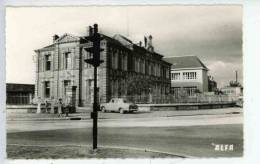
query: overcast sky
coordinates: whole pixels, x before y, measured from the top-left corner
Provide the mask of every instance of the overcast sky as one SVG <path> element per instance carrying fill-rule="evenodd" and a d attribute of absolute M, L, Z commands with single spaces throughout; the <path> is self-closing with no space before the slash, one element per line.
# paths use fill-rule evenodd
<path fill-rule="evenodd" d="M 79 36 L 86 35 L 86 28 L 91 24 L 98 23 L 101 32 L 107 35 L 112 36 L 117 33 L 125 35 L 135 43 L 143 40 L 144 35 L 152 34 L 155 50 L 166 57 L 173 56 L 197 55 L 210 70 L 208 74 L 212 75 L 220 87 L 228 84 L 229 80 L 235 80 L 235 71 L 237 70 L 239 74 L 239 80 L 242 84 L 242 7 L 229 5 L 223 6 L 210 6 L 143 6 L 93 7 L 63 7 L 7 8 L 6 13 L 6 81 L 16 83 L 29 83 L 33 84 L 35 80 L 35 64 L 33 61 L 34 50 L 48 45 L 52 43 L 52 36 L 55 34 L 61 35 L 67 33 Z"/>

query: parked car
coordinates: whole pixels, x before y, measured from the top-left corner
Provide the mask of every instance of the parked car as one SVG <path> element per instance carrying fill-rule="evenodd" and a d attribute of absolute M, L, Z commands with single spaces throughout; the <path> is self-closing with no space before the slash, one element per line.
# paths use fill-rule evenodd
<path fill-rule="evenodd" d="M 103 112 L 118 112 L 123 114 L 124 113 L 128 112 L 130 112 L 128 113 L 133 112 L 138 110 L 138 106 L 135 104 L 125 99 L 121 98 L 112 98 L 108 103 L 104 103 L 100 104 L 100 110 Z"/>

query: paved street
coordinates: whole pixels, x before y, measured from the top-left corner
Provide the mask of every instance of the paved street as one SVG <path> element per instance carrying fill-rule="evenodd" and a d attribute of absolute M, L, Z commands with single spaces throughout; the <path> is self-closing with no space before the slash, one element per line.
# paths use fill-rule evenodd
<path fill-rule="evenodd" d="M 121 119 L 117 118 L 105 119 L 100 119 L 98 122 L 99 127 L 160 127 L 183 126 L 190 126 L 207 125 L 230 124 L 242 124 L 242 119 L 241 114 L 218 114 L 216 115 L 205 115 L 183 116 L 159 117 L 135 118 Z M 7 121 L 7 132 L 15 132 L 30 131 L 49 130 L 62 129 L 85 128 L 92 128 L 92 119 L 86 120 L 62 120 L 28 121 Z M 115 115 L 113 112 L 111 115 Z M 117 113 L 116 115 L 121 115 Z"/>
<path fill-rule="evenodd" d="M 243 128 L 242 124 L 243 120 L 243 115 L 240 113 L 233 114 L 229 112 L 225 114 L 221 113 L 196 114 L 192 115 L 171 115 L 168 111 L 168 117 L 163 116 L 142 118 L 126 118 L 121 119 L 112 117 L 113 115 L 121 116 L 117 113 L 105 113 L 113 118 L 101 119 L 99 121 L 99 145 L 115 147 L 126 147 L 148 149 L 176 154 L 199 157 L 216 157 L 223 156 L 227 157 L 234 156 L 241 156 L 243 151 Z M 7 143 L 9 146 L 13 144 L 26 145 L 52 146 L 59 145 L 91 145 L 92 141 L 92 120 L 56 120 L 34 121 L 7 121 Z M 234 146 L 234 151 L 215 151 L 215 144 L 219 145 L 226 144 L 230 144 Z"/>
<path fill-rule="evenodd" d="M 105 113 L 99 112 L 98 117 L 100 119 L 119 119 L 140 118 L 146 118 L 165 117 L 186 116 L 207 115 L 217 115 L 235 113 L 243 113 L 243 109 L 242 108 L 238 108 L 232 107 L 234 108 L 227 108 L 213 109 L 207 110 L 203 109 L 197 110 L 179 110 L 177 111 L 170 108 L 168 110 L 158 111 L 140 111 L 133 113 L 122 114 L 116 113 Z M 21 109 L 13 110 L 11 109 L 6 112 L 7 117 L 7 121 L 19 121 L 17 120 L 26 121 L 30 121 L 49 120 L 66 119 L 57 117 L 57 114 L 41 114 L 29 113 L 28 114 L 26 110 L 19 110 Z M 79 117 L 83 119 L 90 119 L 90 115 L 91 109 L 86 109 L 88 110 L 79 110 L 79 112 L 72 114 L 69 115 L 69 117 Z"/>

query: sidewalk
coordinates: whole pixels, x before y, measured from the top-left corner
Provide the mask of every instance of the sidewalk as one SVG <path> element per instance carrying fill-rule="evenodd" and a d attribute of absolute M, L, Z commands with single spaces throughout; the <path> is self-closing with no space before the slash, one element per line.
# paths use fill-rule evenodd
<path fill-rule="evenodd" d="M 177 110 L 169 111 L 163 111 L 137 112 L 129 114 L 111 113 L 105 113 L 99 112 L 98 114 L 98 118 L 101 119 L 116 119 L 143 118 L 149 118 L 170 117 L 185 116 L 206 115 L 213 115 L 234 114 L 243 114 L 243 109 L 241 108 L 222 108 L 220 109 L 215 109 L 193 110 L 189 110 L 175 111 Z M 50 114 L 22 113 L 9 113 L 7 112 L 6 116 L 7 116 L 6 120 L 9 121 L 41 121 L 62 120 L 87 120 L 92 118 L 90 118 L 90 114 L 89 112 L 85 112 L 69 114 L 69 117 L 65 117 L 65 115 L 62 116 L 64 117 L 60 117 L 59 118 L 57 114 Z"/>

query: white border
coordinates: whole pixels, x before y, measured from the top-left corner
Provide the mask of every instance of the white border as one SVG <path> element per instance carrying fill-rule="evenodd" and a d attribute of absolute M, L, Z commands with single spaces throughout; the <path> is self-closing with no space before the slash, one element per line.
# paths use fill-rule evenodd
<path fill-rule="evenodd" d="M 0 39 L 0 58 L 1 56 L 0 65 L 0 105 L 1 109 L 0 116 L 0 163 L 17 163 L 21 164 L 34 163 L 51 163 L 55 164 L 73 162 L 67 160 L 5 160 L 6 153 L 5 152 L 5 145 L 6 141 L 5 136 L 5 92 L 5 6 L 69 6 L 92 5 L 148 5 L 187 4 L 243 4 L 243 40 L 244 82 L 244 98 L 245 102 L 244 107 L 245 114 L 244 131 L 244 158 L 231 158 L 227 159 L 223 158 L 213 159 L 187 159 L 183 160 L 177 159 L 163 159 L 165 160 L 154 159 L 150 160 L 146 159 L 140 159 L 136 160 L 132 159 L 124 160 L 87 160 L 88 163 L 135 163 L 162 163 L 169 164 L 178 163 L 221 164 L 232 164 L 249 163 L 251 164 L 260 162 L 260 122 L 260 117 L 259 113 L 260 107 L 260 100 L 259 102 L 260 94 L 260 75 L 258 72 L 260 65 L 260 8 L 260 4 L 259 0 L 250 0 L 246 1 L 238 0 L 149 0 L 130 0 L 126 1 L 114 0 L 101 0 L 97 1 L 77 0 L 8 0 L 0 1 L 0 28 L 1 32 Z M 73 160 L 74 164 L 86 162 L 86 160 Z"/>

